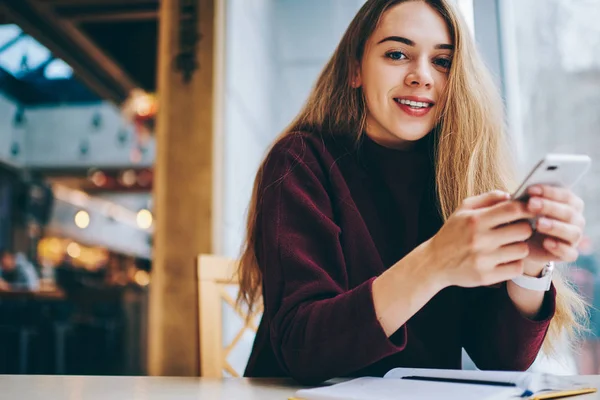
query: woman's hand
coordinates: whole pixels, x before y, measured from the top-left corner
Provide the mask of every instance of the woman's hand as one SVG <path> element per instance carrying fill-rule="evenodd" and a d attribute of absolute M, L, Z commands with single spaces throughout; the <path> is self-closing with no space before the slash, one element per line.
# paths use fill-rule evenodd
<path fill-rule="evenodd" d="M 529 211 L 539 216 L 535 232 L 528 242 L 530 251 L 526 260 L 525 273 L 534 276 L 538 276 L 544 264 L 550 261 L 563 262 L 571 262 L 576 260 L 578 256 L 577 246 L 582 237 L 585 224 L 585 220 L 583 216 L 584 201 L 568 189 L 542 185 L 531 187 L 528 191 L 530 195 L 527 205 Z"/>
<path fill-rule="evenodd" d="M 526 220 L 534 217 L 535 213 L 531 212 L 525 203 L 510 200 L 510 195 L 499 190 L 466 199 L 458 210 L 449 218 L 441 229 L 429 242 L 429 248 L 436 273 L 446 287 L 454 285 L 470 287 L 491 285 L 517 277 L 523 273 L 524 260 L 529 254 L 529 247 L 527 241 L 532 236 L 533 230 Z"/>

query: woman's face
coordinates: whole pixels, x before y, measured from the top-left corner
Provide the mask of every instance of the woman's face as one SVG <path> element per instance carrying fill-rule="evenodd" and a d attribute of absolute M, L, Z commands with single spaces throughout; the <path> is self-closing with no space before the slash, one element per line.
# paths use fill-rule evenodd
<path fill-rule="evenodd" d="M 406 148 L 429 133 L 435 125 L 436 108 L 442 105 L 441 97 L 447 82 L 453 51 L 449 30 L 442 16 L 424 2 L 412 1 L 399 4 L 389 9 L 383 16 L 379 25 L 368 40 L 360 67 L 353 83 L 354 87 L 362 87 L 366 99 L 367 113 L 367 134 L 374 140 L 384 146 L 398 148 Z"/>

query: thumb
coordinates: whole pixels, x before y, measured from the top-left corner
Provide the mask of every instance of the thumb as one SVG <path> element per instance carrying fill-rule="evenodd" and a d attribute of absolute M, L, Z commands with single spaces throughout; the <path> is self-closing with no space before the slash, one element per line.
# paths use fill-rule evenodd
<path fill-rule="evenodd" d="M 463 208 L 473 210 L 486 207 L 490 207 L 496 204 L 510 199 L 510 194 L 503 191 L 497 190 L 493 191 L 474 196 L 468 198 L 463 201 Z"/>

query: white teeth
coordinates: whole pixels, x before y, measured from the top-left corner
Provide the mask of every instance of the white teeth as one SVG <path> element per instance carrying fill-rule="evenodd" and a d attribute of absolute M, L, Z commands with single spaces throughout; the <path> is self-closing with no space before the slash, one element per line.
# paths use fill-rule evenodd
<path fill-rule="evenodd" d="M 401 100 L 395 100 L 401 104 L 409 105 L 410 106 L 416 108 L 425 108 L 430 106 L 432 104 L 424 102 L 420 102 L 412 101 L 404 99 L 399 99 Z"/>

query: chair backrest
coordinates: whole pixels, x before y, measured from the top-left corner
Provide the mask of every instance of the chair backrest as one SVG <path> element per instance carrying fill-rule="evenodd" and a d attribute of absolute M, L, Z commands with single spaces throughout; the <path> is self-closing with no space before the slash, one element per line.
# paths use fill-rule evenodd
<path fill-rule="evenodd" d="M 257 309 L 249 320 L 247 317 L 248 309 L 237 307 L 235 300 L 239 289 L 239 284 L 236 272 L 237 268 L 236 261 L 232 259 L 213 255 L 199 255 L 197 262 L 199 297 L 199 314 L 200 366 L 201 376 L 207 377 L 242 376 L 249 356 L 260 319 L 262 315 L 262 309 Z"/>

